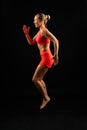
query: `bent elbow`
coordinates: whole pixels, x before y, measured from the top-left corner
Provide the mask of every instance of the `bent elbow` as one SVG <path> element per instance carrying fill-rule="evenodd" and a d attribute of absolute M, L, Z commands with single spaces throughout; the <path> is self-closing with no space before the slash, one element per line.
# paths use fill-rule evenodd
<path fill-rule="evenodd" d="M 59 46 L 59 40 L 57 38 L 54 42 L 54 44 L 58 44 Z"/>
<path fill-rule="evenodd" d="M 59 45 L 59 40 L 58 39 L 56 40 Z"/>

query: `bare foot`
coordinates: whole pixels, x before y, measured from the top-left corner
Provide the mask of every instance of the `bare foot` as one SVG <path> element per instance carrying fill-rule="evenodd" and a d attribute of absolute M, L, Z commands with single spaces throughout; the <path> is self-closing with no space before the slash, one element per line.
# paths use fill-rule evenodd
<path fill-rule="evenodd" d="M 49 96 L 47 99 L 43 99 L 43 101 L 40 107 L 40 109 L 43 109 L 47 104 L 50 100 Z"/>

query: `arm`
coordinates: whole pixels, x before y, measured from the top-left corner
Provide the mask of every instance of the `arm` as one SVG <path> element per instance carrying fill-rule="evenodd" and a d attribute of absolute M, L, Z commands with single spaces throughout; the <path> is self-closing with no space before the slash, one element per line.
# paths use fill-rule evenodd
<path fill-rule="evenodd" d="M 43 31 L 43 35 L 48 38 L 53 42 L 54 48 L 54 57 L 53 55 L 54 61 L 54 65 L 57 65 L 58 64 L 59 56 L 58 58 L 59 48 L 59 40 L 50 32 L 48 31 L 50 30 L 45 29 L 47 30 Z"/>
<path fill-rule="evenodd" d="M 35 42 L 35 38 L 33 39 L 30 37 L 29 32 L 30 28 L 28 27 L 25 26 L 27 25 L 23 25 L 23 31 L 27 40 L 29 44 L 29 45 L 33 45 Z"/>

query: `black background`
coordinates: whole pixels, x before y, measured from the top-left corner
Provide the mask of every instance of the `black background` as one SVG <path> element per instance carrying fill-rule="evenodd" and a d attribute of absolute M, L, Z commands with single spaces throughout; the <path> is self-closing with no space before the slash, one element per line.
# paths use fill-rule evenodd
<path fill-rule="evenodd" d="M 8 1 L 4 0 L 2 3 L 2 11 L 3 25 L 4 23 L 3 30 L 3 34 L 2 47 L 3 51 L 2 56 L 2 67 L 1 71 L 3 74 L 3 85 L 4 89 L 3 93 L 9 95 L 16 95 L 23 94 L 21 95 L 31 94 L 34 87 L 31 85 L 33 85 L 31 80 L 35 69 L 39 62 L 39 53 L 37 48 L 36 45 L 32 47 L 28 45 L 28 44 L 24 35 L 22 29 L 23 24 L 27 24 L 26 25 L 31 27 L 30 33 L 32 37 L 34 36 L 37 31 L 34 26 L 33 23 L 33 19 L 35 14 L 39 12 L 42 12 L 51 16 L 51 20 L 49 21 L 48 26 L 49 30 L 59 39 L 60 48 L 59 53 L 59 58 L 60 60 L 58 66 L 54 67 L 49 71 L 45 77 L 46 81 L 48 85 L 48 89 L 54 91 L 58 93 L 75 93 L 80 94 L 80 87 L 82 87 L 82 83 L 84 71 L 84 61 L 85 57 L 84 53 L 86 38 L 85 39 L 86 34 L 86 30 L 87 26 L 86 21 L 87 21 L 86 16 L 86 1 L 57 1 L 35 0 L 28 2 L 30 1 L 23 1 L 19 2 L 15 1 Z"/>
<path fill-rule="evenodd" d="M 0 45 L 1 49 L 1 65 L 0 71 L 1 73 L 1 102 L 0 121 L 2 128 L 9 128 L 13 129 L 26 128 L 42 130 L 47 128 L 48 129 L 67 129 L 79 130 L 77 129 L 85 130 L 87 125 L 86 121 L 87 121 L 86 92 L 86 50 L 87 18 L 87 4 L 86 0 L 78 0 L 80 1 L 72 0 L 51 1 L 49 0 L 36 0 L 28 1 L 2 0 L 1 12 L 2 16 L 1 23 L 2 21 L 1 28 L 1 41 Z M 36 88 L 32 82 L 32 77 L 35 70 L 40 60 L 39 52 L 37 46 L 29 46 L 22 30 L 23 23 L 30 27 L 30 34 L 32 38 L 36 34 L 37 30 L 34 26 L 33 21 L 34 15 L 39 12 L 43 13 L 48 14 L 52 17 L 51 18 L 47 25 L 48 29 L 58 38 L 59 42 L 59 64 L 55 67 L 54 65 L 45 76 L 44 79 L 47 85 L 48 92 L 51 98 L 51 101 L 48 106 L 42 112 L 38 109 L 41 102 L 41 98 Z M 53 46 L 51 48 L 53 51 Z"/>

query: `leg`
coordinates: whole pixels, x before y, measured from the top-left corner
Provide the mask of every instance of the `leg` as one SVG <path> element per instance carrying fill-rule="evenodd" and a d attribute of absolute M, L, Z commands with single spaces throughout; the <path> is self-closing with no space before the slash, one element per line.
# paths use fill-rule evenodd
<path fill-rule="evenodd" d="M 49 97 L 47 91 L 46 85 L 44 81 L 42 79 L 41 82 L 42 83 L 45 90 L 46 95 L 48 96 L 46 97 Z"/>
<path fill-rule="evenodd" d="M 45 66 L 42 66 L 38 65 L 38 67 L 37 67 L 32 79 L 32 80 L 36 86 L 39 90 L 43 97 L 43 101 L 41 107 L 40 106 L 41 109 L 47 105 L 45 104 L 49 103 L 47 102 L 50 101 L 50 99 L 47 92 L 45 82 L 44 84 L 43 78 L 46 73 L 48 70 L 49 69 Z"/>
<path fill-rule="evenodd" d="M 50 100 L 50 97 L 48 95 L 45 82 L 42 80 L 41 81 L 43 85 L 44 89 L 44 90 L 47 96 L 45 100 L 43 97 L 43 101 L 40 107 L 40 109 L 43 109 Z"/>

